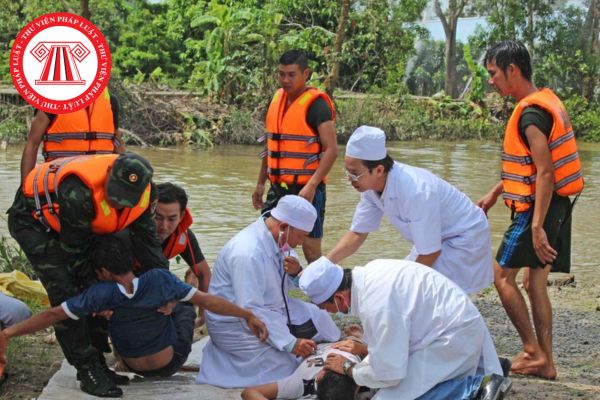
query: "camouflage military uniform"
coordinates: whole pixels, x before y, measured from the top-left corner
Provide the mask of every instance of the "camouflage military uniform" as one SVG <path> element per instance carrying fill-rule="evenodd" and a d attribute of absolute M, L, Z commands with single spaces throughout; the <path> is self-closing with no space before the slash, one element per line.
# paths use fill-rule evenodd
<path fill-rule="evenodd" d="M 17 193 L 13 204 L 9 211 L 8 225 L 11 236 L 16 239 L 31 263 L 47 291 L 52 306 L 60 305 L 65 300 L 78 294 L 95 280 L 95 274 L 88 262 L 88 256 L 93 245 L 95 235 L 90 228 L 95 215 L 90 189 L 74 174 L 65 178 L 60 185 L 60 196 L 54 196 L 59 207 L 60 233 L 47 229 L 31 215 L 35 208 L 34 199 L 25 197 L 20 188 Z M 106 321 L 102 318 L 91 318 L 76 320 L 70 319 L 55 325 L 57 338 L 68 361 L 77 368 L 85 368 L 102 356 L 102 351 L 110 351 L 107 344 Z M 152 184 L 151 206 L 136 220 L 128 226 L 128 232 L 131 240 L 132 250 L 144 269 L 156 267 L 168 268 L 168 262 L 164 257 L 161 250 L 161 244 L 157 236 L 153 217 L 157 192 Z"/>

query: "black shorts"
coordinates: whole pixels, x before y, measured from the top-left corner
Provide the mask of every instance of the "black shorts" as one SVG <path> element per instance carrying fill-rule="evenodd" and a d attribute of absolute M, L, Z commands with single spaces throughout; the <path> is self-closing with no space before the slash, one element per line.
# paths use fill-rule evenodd
<path fill-rule="evenodd" d="M 516 214 L 504 236 L 503 240 L 497 252 L 496 259 L 501 267 L 512 268 L 520 268 L 524 267 L 541 268 L 546 267 L 538 258 L 533 247 L 531 225 L 534 207 L 532 206 L 529 210 Z M 552 266 L 552 272 L 570 272 L 571 240 L 571 217 L 572 203 L 568 197 L 553 195 L 544 223 L 544 229 L 547 235 L 550 246 L 556 250 L 558 254 L 556 259 Z"/>
<path fill-rule="evenodd" d="M 130 371 L 145 377 L 168 377 L 174 375 L 185 363 L 191 351 L 194 330 L 194 326 L 196 315 L 194 308 L 190 303 L 178 303 L 172 312 L 171 316 L 176 326 L 177 340 L 172 346 L 173 350 L 173 356 L 170 362 L 166 365 L 156 370 L 142 371 L 138 371 L 132 368 L 124 362 Z"/>
<path fill-rule="evenodd" d="M 322 238 L 324 231 L 323 232 L 325 214 L 326 192 L 326 186 L 322 181 L 317 187 L 315 191 L 315 195 L 312 203 L 316 210 L 317 216 L 313 229 L 308 236 L 312 238 Z M 272 184 L 268 191 L 266 200 L 260 214 L 264 214 L 274 208 L 282 197 L 289 194 L 297 196 L 304 186 L 302 185 L 289 185 L 285 188 L 278 184 Z"/>

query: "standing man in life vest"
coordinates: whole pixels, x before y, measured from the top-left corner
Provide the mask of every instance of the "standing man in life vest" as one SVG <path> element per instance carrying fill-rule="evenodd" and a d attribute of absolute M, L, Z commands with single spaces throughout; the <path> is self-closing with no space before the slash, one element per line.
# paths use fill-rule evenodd
<path fill-rule="evenodd" d="M 101 95 L 90 105 L 80 110 L 66 114 L 49 114 L 40 110 L 36 110 L 31 126 L 21 160 L 21 181 L 24 181 L 28 173 L 34 168 L 40 143 L 43 147 L 43 155 L 46 162 L 61 157 L 89 154 L 101 154 L 120 153 L 124 152 L 119 129 L 119 106 L 115 97 L 109 94 L 108 88 L 105 88 Z"/>
<path fill-rule="evenodd" d="M 506 41 L 497 44 L 487 51 L 484 63 L 490 77 L 488 82 L 503 96 L 512 96 L 518 102 L 507 124 L 503 145 L 501 181 L 485 196 L 476 203 L 485 211 L 491 208 L 502 193 L 505 203 L 512 211 L 512 222 L 497 253 L 494 269 L 495 284 L 502 302 L 523 343 L 523 351 L 513 359 L 511 371 L 553 380 L 557 375 L 552 356 L 552 310 L 547 291 L 547 278 L 550 271 L 570 272 L 571 201 L 568 196 L 577 195 L 583 190 L 583 180 L 573 130 L 564 106 L 557 96 L 548 88 L 538 89 L 532 81 L 532 70 L 529 52 L 521 43 Z M 521 268 L 526 268 L 524 282 L 531 305 L 535 332 L 530 321 L 526 303 L 516 283 L 516 276 Z"/>
<path fill-rule="evenodd" d="M 321 243 L 325 213 L 326 191 L 326 177 L 334 163 L 337 156 L 337 145 L 334 124 L 335 114 L 334 107 L 328 95 L 318 89 L 306 86 L 310 73 L 306 52 L 298 50 L 290 50 L 283 54 L 279 61 L 279 82 L 281 86 L 271 100 L 266 117 L 266 128 L 267 148 L 260 157 L 263 157 L 256 188 L 252 196 L 254 208 L 264 213 L 274 208 L 281 197 L 288 194 L 298 195 L 312 202 L 317 212 L 318 217 L 313 229 L 303 243 L 302 247 L 307 262 L 312 262 L 321 256 Z M 265 203 L 263 201 L 264 188 L 267 177 L 271 183 Z"/>
<path fill-rule="evenodd" d="M 164 256 L 169 259 L 179 256 L 184 259 L 193 275 L 186 273 L 186 283 L 193 283 L 197 280 L 195 286 L 203 292 L 207 294 L 211 276 L 211 271 L 199 245 L 195 235 L 190 228 L 193 222 L 191 214 L 187 206 L 188 198 L 184 188 L 168 182 L 157 185 L 158 195 L 158 201 L 155 216 L 155 220 L 158 238 L 162 243 L 162 248 Z M 203 322 L 203 313 L 201 309 L 196 325 L 200 326 Z"/>
<path fill-rule="evenodd" d="M 151 180 L 153 171 L 147 160 L 133 153 L 96 155 L 61 158 L 52 162 L 40 164 L 29 173 L 18 191 L 12 206 L 9 210 L 8 225 L 11 236 L 18 242 L 47 291 L 51 306 L 57 306 L 67 299 L 77 295 L 95 280 L 96 276 L 88 260 L 96 236 L 116 233 L 128 228 L 132 249 L 143 270 L 158 267 L 168 268 L 168 263 L 162 253 L 153 217 L 156 192 Z M 119 396 L 123 392 L 115 385 L 127 383 L 128 379 L 112 372 L 106 365 L 103 353 L 111 350 L 107 342 L 106 321 L 99 318 L 82 318 L 78 320 L 65 321 L 55 325 L 56 335 L 66 358 L 77 369 L 82 390 L 93 395 L 104 397 Z"/>

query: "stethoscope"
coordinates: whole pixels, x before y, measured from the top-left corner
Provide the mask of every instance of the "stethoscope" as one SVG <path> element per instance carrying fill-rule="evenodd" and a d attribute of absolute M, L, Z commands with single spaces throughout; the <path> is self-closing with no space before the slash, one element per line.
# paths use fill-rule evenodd
<path fill-rule="evenodd" d="M 281 291 L 285 307 L 288 322 L 288 326 L 291 326 L 291 320 L 289 310 L 286 293 L 285 292 L 285 281 L 287 276 L 287 272 L 284 265 L 285 261 L 285 257 L 282 251 L 280 249 L 280 262 L 281 268 L 283 272 L 281 283 Z M 280 246 L 280 242 L 283 235 L 283 231 L 279 231 L 278 246 Z M 289 226 L 288 228 L 288 236 L 289 234 Z"/>

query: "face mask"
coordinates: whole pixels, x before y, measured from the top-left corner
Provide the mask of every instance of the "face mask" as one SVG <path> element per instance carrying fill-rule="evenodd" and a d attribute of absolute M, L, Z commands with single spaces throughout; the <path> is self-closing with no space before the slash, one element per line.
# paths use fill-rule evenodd
<path fill-rule="evenodd" d="M 289 227 L 288 225 L 286 235 L 286 239 L 285 243 L 281 243 L 282 239 L 283 233 L 284 232 L 280 231 L 278 239 L 278 246 L 280 250 L 280 252 L 284 253 L 288 252 L 288 253 L 293 249 L 286 240 L 289 238 Z"/>
<path fill-rule="evenodd" d="M 341 318 L 345 317 L 346 314 L 340 311 L 340 310 L 337 304 L 336 298 L 334 296 L 334 303 L 336 306 L 337 312 L 335 313 L 336 317 Z"/>

